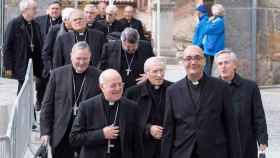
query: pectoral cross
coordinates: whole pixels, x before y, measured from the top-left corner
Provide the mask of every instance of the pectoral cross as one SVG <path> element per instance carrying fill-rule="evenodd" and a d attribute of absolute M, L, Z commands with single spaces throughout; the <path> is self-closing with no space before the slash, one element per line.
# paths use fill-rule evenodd
<path fill-rule="evenodd" d="M 33 43 L 31 41 L 30 45 L 31 51 L 34 52 L 34 47 L 35 47 Z"/>
<path fill-rule="evenodd" d="M 73 115 L 76 116 L 78 112 L 78 107 L 76 103 L 75 102 L 73 109 Z"/>
<path fill-rule="evenodd" d="M 114 144 L 111 144 L 111 140 L 109 138 L 107 146 L 107 154 L 111 154 L 111 148 L 114 148 L 115 147 Z"/>
<path fill-rule="evenodd" d="M 132 70 L 129 68 L 128 68 L 124 71 L 126 71 L 126 75 L 129 76 L 129 75 Z"/>

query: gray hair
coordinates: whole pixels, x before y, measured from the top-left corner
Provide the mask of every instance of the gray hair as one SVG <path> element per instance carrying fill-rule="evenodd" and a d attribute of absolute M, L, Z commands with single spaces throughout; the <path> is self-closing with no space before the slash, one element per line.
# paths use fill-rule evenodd
<path fill-rule="evenodd" d="M 62 20 L 65 21 L 70 20 L 70 16 L 71 14 L 74 10 L 74 8 L 66 8 L 62 10 Z"/>
<path fill-rule="evenodd" d="M 134 43 L 132 44 L 138 43 L 140 38 L 139 34 L 137 30 L 133 28 L 128 27 L 126 28 L 125 28 L 123 32 L 121 34 L 121 40 L 122 42 L 126 41 L 130 43 Z"/>
<path fill-rule="evenodd" d="M 86 44 L 88 43 L 84 41 L 80 41 L 75 44 L 74 45 L 72 48 L 71 53 L 71 54 L 78 50 L 85 49 L 91 50 L 90 49 L 90 48 L 88 44 Z"/>
<path fill-rule="evenodd" d="M 33 0 L 21 0 L 19 4 L 20 13 L 21 12 L 22 12 L 26 10 L 32 2 L 37 2 Z"/>
<path fill-rule="evenodd" d="M 92 10 L 96 12 L 96 8 L 97 9 L 95 5 L 93 4 L 88 4 L 84 6 L 84 10 L 86 8 L 90 8 Z"/>
<path fill-rule="evenodd" d="M 106 7 L 106 13 L 112 11 L 113 13 L 117 13 L 118 9 L 119 8 L 115 5 L 110 5 Z"/>
<path fill-rule="evenodd" d="M 164 69 L 165 71 L 166 67 L 166 61 L 163 61 L 165 60 L 161 57 L 151 57 L 147 59 L 144 64 L 144 71 L 145 73 L 149 71 L 150 66 L 153 64 L 160 64 Z"/>
<path fill-rule="evenodd" d="M 227 48 L 225 48 L 225 49 L 220 51 L 216 53 L 214 59 L 216 63 L 218 57 L 223 54 L 229 54 L 231 59 L 233 62 L 237 62 L 238 60 L 236 53 L 234 53 L 231 49 Z"/>
<path fill-rule="evenodd" d="M 220 4 L 214 4 L 211 9 L 213 15 L 216 16 L 225 16 L 225 11 L 224 7 Z"/>
<path fill-rule="evenodd" d="M 102 72 L 99 77 L 98 80 L 99 80 L 99 84 L 104 84 L 106 80 L 107 79 L 109 74 L 116 74 L 120 76 L 121 77 L 119 73 L 119 72 L 114 69 L 110 68 L 111 69 L 107 69 L 103 71 Z"/>

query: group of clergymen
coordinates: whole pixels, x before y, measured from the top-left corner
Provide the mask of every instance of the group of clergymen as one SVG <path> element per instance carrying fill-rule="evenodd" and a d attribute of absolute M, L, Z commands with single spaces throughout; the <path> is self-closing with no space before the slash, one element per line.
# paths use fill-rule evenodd
<path fill-rule="evenodd" d="M 143 40 L 142 23 L 132 17 L 133 8 L 129 6 L 125 8 L 126 18 L 119 21 L 115 19 L 116 6 L 107 6 L 103 1 L 99 5 L 100 10 L 105 10 L 105 14 L 101 12 L 96 18 L 92 15 L 95 9 L 95 5 L 86 5 L 83 12 L 76 9 L 67 8 L 62 11 L 62 23 L 58 22 L 60 15 L 59 11 L 61 7 L 58 1 L 51 2 L 48 8 L 48 14 L 33 20 L 36 14 L 36 0 L 21 0 L 20 5 L 21 15 L 10 22 L 7 27 L 4 49 L 4 62 L 7 75 L 19 80 L 19 91 L 24 79 L 28 59 L 33 59 L 37 94 L 37 107 L 40 112 L 40 131 L 42 143 L 51 145 L 53 158 L 72 158 L 76 157 L 85 158 L 257 158 L 258 146 L 262 152 L 267 148 L 268 140 L 266 121 L 259 90 L 255 82 L 243 78 L 237 74 L 237 58 L 234 52 L 230 50 L 223 50 L 216 54 L 215 59 L 219 72 L 220 78 L 214 78 L 204 73 L 205 58 L 202 49 L 196 46 L 188 46 L 183 53 L 183 63 L 187 76 L 174 84 L 164 79 L 166 65 L 162 57 L 155 57 L 150 43 Z M 120 21 L 125 21 L 128 26 L 120 30 L 114 30 L 120 27 Z M 116 35 L 121 37 L 112 40 Z M 119 35 L 112 32 L 122 32 Z"/>

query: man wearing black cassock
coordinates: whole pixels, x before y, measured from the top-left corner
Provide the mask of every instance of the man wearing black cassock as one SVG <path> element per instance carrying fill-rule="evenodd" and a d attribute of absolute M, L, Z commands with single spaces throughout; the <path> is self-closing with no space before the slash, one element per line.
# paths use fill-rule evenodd
<path fill-rule="evenodd" d="M 135 18 L 134 17 L 135 11 L 133 7 L 131 6 L 126 6 L 124 10 L 124 18 L 123 18 L 120 20 L 119 20 L 121 24 L 124 28 L 129 27 L 131 27 L 137 30 L 140 36 L 140 40 L 144 40 L 146 39 L 144 35 L 144 30 L 143 25 L 141 21 Z"/>
<path fill-rule="evenodd" d="M 144 70 L 147 77 L 147 81 L 138 85 L 133 86 L 127 89 L 125 96 L 129 99 L 133 100 L 137 102 L 140 110 L 138 112 L 140 120 L 142 148 L 143 148 L 145 158 L 160 158 L 160 152 L 162 135 L 164 130 L 162 125 L 163 123 L 163 118 L 165 106 L 165 94 L 167 87 L 172 84 L 168 81 L 164 80 L 165 68 L 166 66 L 161 57 L 152 57 L 147 59 L 144 65 Z"/>
<path fill-rule="evenodd" d="M 71 59 L 72 65 L 67 65 L 53 70 L 51 73 L 46 92 L 44 98 L 42 106 L 40 118 L 41 136 L 41 140 L 43 144 L 50 143 L 52 150 L 53 158 L 73 158 L 76 150 L 79 154 L 79 150 L 74 149 L 70 146 L 68 137 L 72 126 L 72 124 L 78 110 L 78 106 L 80 102 L 96 95 L 99 93 L 98 83 L 98 79 L 100 72 L 98 69 L 89 66 L 90 58 L 91 53 L 88 44 L 84 41 L 74 44 L 71 54 Z"/>
<path fill-rule="evenodd" d="M 59 36 L 63 34 L 64 33 L 69 32 L 72 28 L 70 21 L 70 17 L 71 13 L 74 9 L 72 8 L 64 8 L 62 12 L 62 20 L 63 22 L 52 27 L 50 29 L 45 39 L 42 52 L 42 58 L 44 65 L 43 77 L 48 78 L 50 70 L 53 68 L 53 62 L 52 64 L 53 58 L 53 48 Z"/>
<path fill-rule="evenodd" d="M 130 28 L 126 28 L 121 35 L 121 40 L 110 42 L 104 45 L 99 68 L 103 70 L 110 68 L 115 68 L 121 75 L 125 83 L 125 89 L 137 83 L 137 79 L 144 73 L 143 67 L 144 63 L 149 57 L 154 56 L 153 51 L 151 46 L 148 42 L 144 41 L 139 41 L 139 35 L 136 29 Z"/>
<path fill-rule="evenodd" d="M 101 55 L 103 45 L 106 41 L 106 39 L 103 33 L 97 30 L 91 29 L 87 29 L 87 24 L 84 15 L 84 13 L 80 10 L 75 9 L 71 14 L 70 17 L 71 24 L 72 26 L 73 32 L 68 32 L 58 37 L 57 43 L 55 44 L 54 49 L 54 59 L 53 64 L 54 68 L 65 65 L 70 63 L 70 54 L 72 46 L 79 41 L 85 41 L 89 44 L 92 55 L 91 54 L 91 59 L 90 64 L 96 66 L 98 63 L 100 59 L 100 53 Z"/>
<path fill-rule="evenodd" d="M 96 7 L 92 4 L 89 4 L 85 5 L 83 12 L 84 11 L 85 18 L 87 23 L 87 27 L 90 29 L 95 29 L 105 33 L 106 31 L 106 27 L 105 27 L 95 20 L 95 15 L 97 11 Z"/>
<path fill-rule="evenodd" d="M 40 25 L 40 29 L 43 40 L 45 40 L 45 38 L 51 27 L 57 25 L 55 24 L 60 24 L 62 23 L 61 12 L 61 5 L 59 0 L 52 0 L 49 4 L 48 8 L 47 9 L 47 14 L 45 15 L 40 16 L 35 19 L 39 24 Z"/>
<path fill-rule="evenodd" d="M 19 92 L 24 82 L 25 78 L 26 71 L 28 64 L 28 60 L 31 59 L 33 60 L 33 70 L 35 78 L 36 88 L 37 94 L 36 98 L 39 105 L 43 98 L 43 92 L 41 89 L 42 84 L 41 83 L 42 79 L 41 77 L 43 66 L 41 56 L 42 43 L 42 39 L 39 26 L 33 19 L 36 15 L 37 3 L 32 0 L 20 1 L 20 7 L 21 15 L 11 20 L 8 24 L 6 29 L 3 49 L 4 55 L 4 61 L 5 73 L 7 77 L 12 77 L 18 81 L 18 92 Z"/>
<path fill-rule="evenodd" d="M 222 50 L 215 55 L 215 60 L 221 80 L 222 79 L 229 83 L 232 92 L 232 96 L 231 94 L 233 105 L 238 119 L 240 137 L 242 156 L 241 158 L 258 158 L 258 144 L 261 152 L 265 151 L 268 145 L 268 141 L 267 126 L 263 107 L 260 92 L 256 82 L 246 79 L 242 77 L 236 72 L 238 63 L 238 60 L 235 53 L 230 50 Z"/>
<path fill-rule="evenodd" d="M 231 96 L 229 86 L 221 80 L 208 76 L 203 73 L 203 67 L 205 63 L 205 60 L 202 49 L 197 46 L 189 46 L 184 50 L 183 61 L 187 76 L 183 79 L 172 85 L 167 89 L 166 96 L 166 109 L 164 119 L 164 134 L 163 138 L 161 158 L 240 158 L 241 154 L 240 147 L 240 142 L 237 122 L 231 101 Z"/>
<path fill-rule="evenodd" d="M 102 30 L 104 30 L 105 27 L 105 35 L 107 35 L 113 32 L 122 32 L 124 28 L 120 22 L 116 19 L 118 9 L 117 6 L 113 5 L 109 5 L 108 7 L 107 5 L 106 12 L 106 19 L 104 20 L 100 20 L 96 22 L 99 23 L 99 28 L 97 29 Z"/>
<path fill-rule="evenodd" d="M 73 125 L 70 136 L 70 141 L 73 146 L 82 147 L 80 155 L 80 158 L 142 158 L 141 150 L 138 149 L 140 140 L 138 127 L 136 103 L 123 97 L 122 98 L 123 88 L 123 83 L 120 74 L 115 70 L 109 69 L 102 72 L 99 78 L 99 84 L 103 94 L 96 96 L 85 101 L 81 102 L 78 114 Z"/>

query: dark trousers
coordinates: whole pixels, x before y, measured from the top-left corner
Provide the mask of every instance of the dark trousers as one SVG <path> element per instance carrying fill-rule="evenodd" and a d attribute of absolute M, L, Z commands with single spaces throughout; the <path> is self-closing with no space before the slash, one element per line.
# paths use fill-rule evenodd
<path fill-rule="evenodd" d="M 52 146 L 52 158 L 77 158 L 79 157 L 80 149 L 74 148 L 73 148 L 69 142 L 69 135 L 71 131 L 72 125 L 74 120 L 74 116 L 73 116 L 70 121 L 68 125 L 68 127 L 64 135 L 59 144 L 55 147 L 53 148 Z"/>
<path fill-rule="evenodd" d="M 207 55 L 205 54 L 206 63 L 204 67 L 204 71 L 207 75 L 211 76 L 212 69 L 214 58 L 214 56 Z"/>

